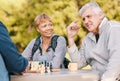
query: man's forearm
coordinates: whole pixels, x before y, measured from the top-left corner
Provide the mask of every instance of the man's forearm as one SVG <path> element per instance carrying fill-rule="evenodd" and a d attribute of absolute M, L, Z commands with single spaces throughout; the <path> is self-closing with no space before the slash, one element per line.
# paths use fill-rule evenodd
<path fill-rule="evenodd" d="M 70 47 L 74 45 L 74 39 L 72 38 L 68 38 L 68 47 Z"/>

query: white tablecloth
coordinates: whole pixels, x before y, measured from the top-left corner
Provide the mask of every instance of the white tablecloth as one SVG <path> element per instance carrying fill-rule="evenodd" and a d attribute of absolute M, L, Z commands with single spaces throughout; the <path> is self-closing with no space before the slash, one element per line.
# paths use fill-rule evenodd
<path fill-rule="evenodd" d="M 18 76 L 11 76 L 11 81 L 98 81 L 99 77 L 97 73 L 95 72 L 90 71 L 86 70 L 79 70 L 76 72 L 70 72 L 66 69 L 62 69 L 60 72 L 56 72 L 46 73 L 41 74 L 39 73 L 25 73 L 24 75 Z"/>

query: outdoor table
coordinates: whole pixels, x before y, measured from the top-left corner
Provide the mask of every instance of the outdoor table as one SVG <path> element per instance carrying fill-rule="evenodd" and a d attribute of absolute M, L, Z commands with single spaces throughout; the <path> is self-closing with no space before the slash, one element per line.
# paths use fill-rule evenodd
<path fill-rule="evenodd" d="M 61 69 L 60 72 L 56 72 L 44 73 L 40 74 L 42 73 L 25 73 L 22 75 L 17 76 L 19 75 L 16 76 L 16 75 L 11 76 L 11 81 L 98 81 L 99 77 L 97 73 L 98 72 L 94 72 L 89 70 L 79 70 L 75 72 L 71 72 L 67 70 L 69 69 Z"/>

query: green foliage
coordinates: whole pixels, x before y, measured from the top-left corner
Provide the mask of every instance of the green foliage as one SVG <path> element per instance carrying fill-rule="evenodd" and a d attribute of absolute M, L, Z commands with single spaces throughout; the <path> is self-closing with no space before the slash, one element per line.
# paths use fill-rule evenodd
<path fill-rule="evenodd" d="M 51 17 L 54 25 L 54 33 L 61 35 L 64 35 L 62 36 L 66 37 L 66 28 L 71 22 L 75 20 L 79 20 L 78 24 L 82 27 L 81 28 L 78 34 L 75 38 L 76 43 L 79 45 L 80 45 L 81 41 L 87 33 L 87 32 L 82 22 L 81 21 L 81 17 L 80 19 L 78 11 L 81 7 L 81 6 L 90 1 L 90 0 L 6 0 L 0 0 L 0 5 L 4 5 L 5 6 L 0 6 L 0 15 L 1 13 L 0 19 L 3 23 L 4 22 L 8 29 L 11 37 L 12 39 L 19 49 L 20 52 L 22 52 L 26 46 L 33 38 L 37 37 L 38 34 L 35 28 L 34 21 L 35 17 L 40 14 L 43 13 L 45 13 Z M 91 1 L 95 1 L 99 3 L 105 13 L 106 16 L 110 19 L 112 19 L 120 21 L 120 0 L 91 0 Z"/>

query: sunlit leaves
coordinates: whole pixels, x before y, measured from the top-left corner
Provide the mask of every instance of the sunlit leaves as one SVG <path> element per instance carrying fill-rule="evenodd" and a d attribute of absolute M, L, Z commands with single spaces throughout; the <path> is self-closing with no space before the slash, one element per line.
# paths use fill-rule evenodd
<path fill-rule="evenodd" d="M 3 23 L 4 22 L 8 29 L 11 37 L 19 49 L 21 48 L 21 51 L 19 52 L 23 52 L 22 51 L 30 41 L 32 39 L 38 36 L 39 32 L 38 34 L 35 28 L 34 21 L 34 20 L 36 16 L 42 13 L 45 13 L 51 17 L 53 22 L 55 34 L 64 35 L 62 36 L 66 37 L 66 28 L 72 21 L 77 20 L 78 20 L 78 23 L 81 27 L 80 31 L 79 31 L 77 36 L 75 38 L 76 43 L 79 44 L 81 43 L 81 41 L 87 33 L 87 32 L 85 29 L 81 19 L 79 15 L 78 11 L 81 7 L 81 6 L 90 1 L 94 1 L 98 2 L 98 3 L 101 7 L 105 13 L 105 14 L 108 18 L 109 19 L 116 20 L 120 21 L 120 0 L 0 0 L 0 15 L 1 13 L 0 19 Z"/>

